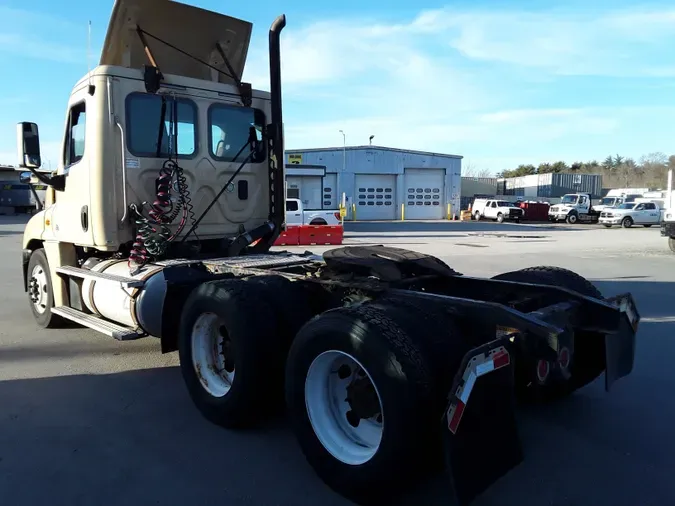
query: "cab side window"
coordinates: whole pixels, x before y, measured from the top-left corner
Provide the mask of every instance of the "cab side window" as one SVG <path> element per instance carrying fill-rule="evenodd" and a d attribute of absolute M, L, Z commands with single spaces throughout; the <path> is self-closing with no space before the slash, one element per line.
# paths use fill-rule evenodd
<path fill-rule="evenodd" d="M 295 201 L 286 201 L 286 211 L 291 211 L 289 212 L 298 211 L 298 203 Z"/>
<path fill-rule="evenodd" d="M 84 154 L 85 146 L 86 114 L 86 107 L 85 102 L 81 102 L 72 106 L 69 112 L 63 156 L 64 166 L 66 169 L 81 160 Z"/>

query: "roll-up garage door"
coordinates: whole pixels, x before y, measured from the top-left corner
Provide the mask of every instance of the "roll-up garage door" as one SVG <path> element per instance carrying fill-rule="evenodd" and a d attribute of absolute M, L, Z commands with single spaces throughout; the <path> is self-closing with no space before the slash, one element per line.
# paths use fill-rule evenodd
<path fill-rule="evenodd" d="M 396 184 L 396 175 L 371 175 L 357 174 L 355 177 L 355 192 L 356 214 L 357 220 L 394 220 L 396 217 L 395 192 Z"/>
<path fill-rule="evenodd" d="M 444 217 L 445 201 L 445 193 L 444 189 L 445 177 L 445 169 L 405 169 L 404 173 L 405 189 L 405 219 L 418 220 L 426 220 L 441 219 Z"/>

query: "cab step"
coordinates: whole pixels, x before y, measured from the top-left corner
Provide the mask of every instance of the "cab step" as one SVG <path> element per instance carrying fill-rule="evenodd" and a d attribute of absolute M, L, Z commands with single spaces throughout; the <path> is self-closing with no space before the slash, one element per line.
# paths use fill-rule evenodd
<path fill-rule="evenodd" d="M 57 273 L 73 277 L 77 277 L 85 279 L 114 281 L 112 282 L 119 282 L 123 288 L 139 288 L 144 285 L 144 281 L 142 280 L 121 276 L 98 272 L 87 269 L 83 269 L 72 266 L 62 266 L 55 269 Z"/>
<path fill-rule="evenodd" d="M 135 340 L 145 336 L 145 334 L 140 333 L 133 329 L 103 319 L 93 314 L 88 314 L 73 308 L 65 306 L 52 307 L 52 313 L 79 324 L 114 338 L 121 341 Z"/>

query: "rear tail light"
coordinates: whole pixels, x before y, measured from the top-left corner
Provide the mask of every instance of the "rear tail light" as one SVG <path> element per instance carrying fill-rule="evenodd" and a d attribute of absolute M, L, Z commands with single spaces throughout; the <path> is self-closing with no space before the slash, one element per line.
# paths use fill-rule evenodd
<path fill-rule="evenodd" d="M 339 221 L 341 221 L 341 217 L 340 212 L 335 212 L 334 214 L 335 218 Z"/>

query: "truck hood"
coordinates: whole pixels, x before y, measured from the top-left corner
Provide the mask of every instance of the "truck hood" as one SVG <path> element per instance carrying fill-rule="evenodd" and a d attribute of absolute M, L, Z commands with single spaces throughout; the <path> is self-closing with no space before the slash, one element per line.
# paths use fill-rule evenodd
<path fill-rule="evenodd" d="M 114 5 L 100 59 L 100 65 L 108 65 L 137 68 L 150 64 L 136 30 L 137 25 L 146 32 L 208 63 L 226 74 L 230 73 L 216 47 L 219 42 L 238 78 L 243 74 L 250 42 L 252 23 L 170 0 L 116 0 Z M 146 41 L 162 73 L 234 84 L 233 79 L 216 71 L 156 40 L 146 34 Z"/>

